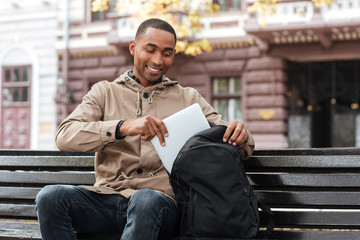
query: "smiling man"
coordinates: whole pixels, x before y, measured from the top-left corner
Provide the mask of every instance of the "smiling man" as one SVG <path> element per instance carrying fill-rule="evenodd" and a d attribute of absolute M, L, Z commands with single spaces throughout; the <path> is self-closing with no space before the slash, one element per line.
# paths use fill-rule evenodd
<path fill-rule="evenodd" d="M 167 130 L 161 119 L 165 118 L 195 103 L 199 103 L 208 121 L 228 126 L 223 141 L 240 147 L 243 160 L 249 158 L 254 148 L 253 138 L 241 122 L 233 121 L 226 123 L 204 98 L 193 88 L 184 88 L 164 75 L 172 65 L 175 53 L 176 35 L 171 25 L 159 19 L 150 19 L 143 22 L 138 28 L 135 39 L 129 43 L 129 50 L 134 59 L 134 69 L 124 73 L 114 81 L 102 81 L 94 85 L 77 108 L 60 124 L 56 137 L 56 142 L 59 149 L 65 151 L 74 151 L 95 152 L 95 173 L 96 181 L 93 186 L 68 186 L 60 185 L 43 187 L 36 199 L 36 209 L 43 239 L 76 239 L 75 232 L 88 233 L 119 233 L 123 240 L 138 239 L 155 240 L 160 236 L 175 235 L 177 231 L 178 211 L 167 173 L 150 141 L 156 134 L 162 146 L 166 144 Z"/>

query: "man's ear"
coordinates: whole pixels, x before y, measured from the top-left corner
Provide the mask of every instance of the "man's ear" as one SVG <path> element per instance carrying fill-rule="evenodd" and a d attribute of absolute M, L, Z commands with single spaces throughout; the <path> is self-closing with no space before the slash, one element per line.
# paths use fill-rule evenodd
<path fill-rule="evenodd" d="M 129 47 L 129 51 L 131 55 L 134 55 L 135 53 L 135 44 L 136 46 L 135 41 L 130 41 Z"/>

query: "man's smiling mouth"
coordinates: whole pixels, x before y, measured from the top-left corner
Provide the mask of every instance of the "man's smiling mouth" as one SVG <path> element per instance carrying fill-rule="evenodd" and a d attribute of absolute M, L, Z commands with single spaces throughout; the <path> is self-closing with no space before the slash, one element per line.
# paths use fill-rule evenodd
<path fill-rule="evenodd" d="M 162 69 L 157 69 L 147 66 L 148 69 L 153 72 L 158 72 Z"/>

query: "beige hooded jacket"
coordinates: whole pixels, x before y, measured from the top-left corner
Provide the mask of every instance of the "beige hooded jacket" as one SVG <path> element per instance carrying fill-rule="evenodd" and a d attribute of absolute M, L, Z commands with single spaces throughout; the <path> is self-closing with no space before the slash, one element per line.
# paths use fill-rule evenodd
<path fill-rule="evenodd" d="M 128 198 L 137 190 L 147 188 L 158 191 L 174 199 L 174 194 L 170 185 L 168 175 L 150 141 L 142 141 L 139 136 L 129 136 L 117 141 L 115 137 L 116 126 L 120 120 L 131 120 L 148 115 L 163 119 L 195 103 L 199 103 L 203 112 L 208 120 L 217 124 L 226 125 L 219 115 L 194 88 L 183 88 L 175 81 L 165 78 L 161 83 L 145 88 L 134 80 L 128 77 L 127 71 L 113 82 L 102 81 L 94 85 L 84 98 L 82 102 L 59 126 L 56 137 L 56 144 L 61 151 L 72 151 L 95 152 L 95 171 L 96 181 L 94 186 L 85 186 L 91 190 L 106 194 L 120 194 Z M 248 159 L 254 149 L 254 142 L 249 132 L 249 137 L 247 142 L 241 146 L 243 159 Z"/>

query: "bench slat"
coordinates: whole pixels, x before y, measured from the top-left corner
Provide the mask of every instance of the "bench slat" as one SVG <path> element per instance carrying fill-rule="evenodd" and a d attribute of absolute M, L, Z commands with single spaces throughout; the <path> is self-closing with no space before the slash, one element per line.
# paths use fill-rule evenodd
<path fill-rule="evenodd" d="M 278 239 L 295 240 L 305 240 L 303 239 L 310 240 L 337 240 L 341 239 L 346 240 L 350 240 L 360 239 L 360 231 L 355 231 L 339 229 L 335 230 L 329 230 L 323 229 L 325 230 L 317 231 L 311 230 L 307 231 L 303 230 L 304 231 L 274 231 L 272 235 L 272 238 Z"/>
<path fill-rule="evenodd" d="M 314 186 L 321 187 L 325 186 L 332 187 L 340 187 L 345 186 L 358 187 L 360 184 L 360 174 L 318 174 L 290 174 L 282 173 L 269 175 L 249 173 L 249 178 L 255 186 L 259 185 L 266 186 L 279 186 L 283 185 L 296 186 Z M 81 172 L 55 172 L 51 173 L 41 172 L 1 172 L 0 178 L 0 182 L 11 183 L 32 182 L 39 183 L 60 183 L 60 182 L 72 184 L 76 183 L 83 184 L 92 184 L 94 181 L 94 177 L 92 172 L 87 173 Z"/>
<path fill-rule="evenodd" d="M 80 185 L 84 184 L 86 185 L 90 185 L 94 184 L 95 180 L 95 176 L 93 172 L 39 172 L 31 171 L 27 172 L 15 171 L 2 171 L 0 174 L 0 183 L 6 183 L 11 184 L 9 183 L 40 184 L 59 184 Z"/>
<path fill-rule="evenodd" d="M 273 209 L 276 219 L 276 225 L 293 225 L 326 226 L 356 226 L 360 227 L 360 210 L 346 210 L 342 209 L 334 210 L 323 210 L 296 209 L 296 211 L 287 209 L 282 209 L 281 211 L 278 209 Z M 31 217 L 36 218 L 35 206 L 33 205 L 4 204 L 0 204 L 0 214 L 2 217 L 9 216 Z"/>
<path fill-rule="evenodd" d="M 256 186 L 269 187 L 297 186 L 302 187 L 356 187 L 360 187 L 360 173 L 346 173 L 342 174 L 336 173 L 318 173 L 320 174 L 312 173 L 297 174 L 281 173 L 264 174 L 258 173 L 248 173 L 248 177 L 252 185 Z"/>
<path fill-rule="evenodd" d="M 12 229 L 29 230 L 39 230 L 39 227 L 38 222 L 29 222 L 11 221 L 0 221 L 0 230 L 7 229 Z"/>
<path fill-rule="evenodd" d="M 39 167 L 43 166 L 60 167 L 94 167 L 94 157 L 92 156 L 35 156 L 0 156 L 0 167 L 17 166 L 29 167 L 32 166 Z"/>
<path fill-rule="evenodd" d="M 359 206 L 360 192 L 343 192 L 335 191 L 331 192 L 327 191 L 270 191 L 255 190 L 254 193 L 256 197 L 259 201 L 263 202 L 269 205 L 286 206 L 297 206 L 301 205 L 310 206 Z"/>
<path fill-rule="evenodd" d="M 339 148 L 302 148 L 304 149 L 296 148 L 277 149 L 267 150 L 258 150 L 254 151 L 253 156 L 288 156 L 301 155 L 310 156 L 325 155 L 329 156 L 338 155 L 360 155 L 360 148 L 356 147 L 343 147 Z"/>
<path fill-rule="evenodd" d="M 54 150 L 37 150 L 19 149 L 15 149 L 17 150 L 11 149 L 1 149 L 0 151 L 0 155 L 5 156 L 70 156 L 68 157 L 77 156 L 94 156 L 94 153 L 86 152 L 69 152 Z"/>
<path fill-rule="evenodd" d="M 243 161 L 244 165 L 248 167 L 252 167 L 287 168 L 294 168 L 292 167 L 301 168 L 360 168 L 360 160 L 358 155 L 334 155 L 330 157 L 325 155 L 311 156 L 311 159 L 308 155 L 300 156 L 302 155 L 295 156 L 291 156 L 281 155 L 279 156 L 252 156 L 248 161 Z"/>
<path fill-rule="evenodd" d="M 309 211 L 306 209 L 284 209 L 280 211 L 276 209 L 272 209 L 274 213 L 276 221 L 277 226 L 281 225 L 286 226 L 328 226 L 339 227 L 339 226 L 351 228 L 352 227 L 360 228 L 360 213 L 359 209 L 354 210 L 350 211 L 339 209 L 335 211 L 318 210 L 317 212 L 313 210 Z M 261 219 L 265 219 L 263 216 Z"/>
<path fill-rule="evenodd" d="M 312 206 L 310 205 L 321 206 L 354 206 L 359 205 L 360 192 L 341 192 L 333 191 L 335 192 L 315 191 L 311 192 L 305 191 L 269 191 L 255 190 L 255 195 L 259 201 L 266 203 L 269 205 L 290 205 L 294 206 L 303 205 Z M 34 200 L 37 194 L 42 188 L 24 187 L 10 187 L 0 187 L 0 199 L 15 199 Z"/>
<path fill-rule="evenodd" d="M 30 187 L 14 187 L 8 186 L 10 187 L 0 187 L 0 200 L 1 198 L 6 199 L 24 199 L 28 200 L 35 199 L 35 198 L 37 194 L 41 189 L 42 188 Z"/>
<path fill-rule="evenodd" d="M 6 231 L 0 231 L 0 239 L 5 240 L 40 240 L 42 239 L 41 236 L 40 232 L 37 230 L 29 230 L 11 229 L 6 229 Z"/>
<path fill-rule="evenodd" d="M 13 216 L 20 217 L 28 217 L 35 218 L 36 216 L 35 205 L 23 204 L 2 204 L 1 202 L 0 207 L 0 216 L 5 217 Z"/>

